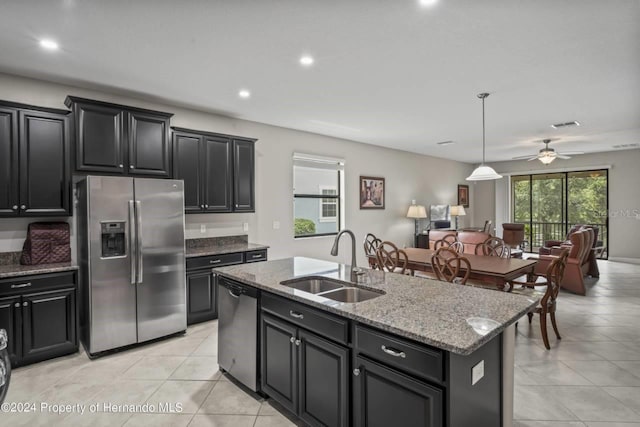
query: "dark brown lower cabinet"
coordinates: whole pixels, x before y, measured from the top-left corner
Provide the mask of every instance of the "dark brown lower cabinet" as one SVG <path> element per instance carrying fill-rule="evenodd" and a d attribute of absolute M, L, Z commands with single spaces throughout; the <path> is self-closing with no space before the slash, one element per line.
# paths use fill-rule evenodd
<path fill-rule="evenodd" d="M 189 324 L 201 322 L 217 318 L 216 275 L 208 269 L 205 272 L 187 273 L 187 323 Z"/>
<path fill-rule="evenodd" d="M 443 427 L 443 391 L 438 388 L 417 380 L 385 366 L 359 356 L 355 358 L 354 375 L 354 426 L 383 427 L 394 425 L 406 427 Z"/>
<path fill-rule="evenodd" d="M 6 279 L 0 279 L 0 329 L 7 330 L 9 341 L 9 352 L 12 365 L 20 366 L 72 353 L 78 350 L 76 293 L 77 289 L 76 272 L 68 272 L 54 273 Z"/>
<path fill-rule="evenodd" d="M 23 351 L 22 355 L 23 363 L 29 363 L 70 353 L 77 349 L 76 336 L 76 317 L 75 312 L 76 308 L 75 297 L 76 292 L 74 288 L 55 291 L 26 294 L 22 297 L 23 341 Z"/>
<path fill-rule="evenodd" d="M 349 349 L 291 324 L 263 313 L 261 333 L 262 390 L 268 395 L 312 426 L 349 426 Z"/>

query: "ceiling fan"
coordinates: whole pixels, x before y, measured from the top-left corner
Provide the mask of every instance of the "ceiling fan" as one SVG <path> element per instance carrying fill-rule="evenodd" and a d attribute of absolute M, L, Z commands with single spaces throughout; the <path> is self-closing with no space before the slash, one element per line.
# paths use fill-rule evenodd
<path fill-rule="evenodd" d="M 545 144 L 545 147 L 539 150 L 538 154 L 524 156 L 514 157 L 513 160 L 523 160 L 532 161 L 537 159 L 544 164 L 549 164 L 553 162 L 556 158 L 563 159 L 571 159 L 570 155 L 576 155 L 585 154 L 582 152 L 564 152 L 560 153 L 549 147 L 549 143 L 558 139 L 545 139 L 535 142 L 541 142 Z"/>

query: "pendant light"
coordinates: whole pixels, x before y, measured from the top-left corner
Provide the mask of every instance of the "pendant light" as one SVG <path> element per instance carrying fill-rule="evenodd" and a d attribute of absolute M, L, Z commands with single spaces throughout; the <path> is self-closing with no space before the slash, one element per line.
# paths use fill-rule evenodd
<path fill-rule="evenodd" d="M 485 165 L 485 102 L 485 98 L 489 96 L 489 93 L 482 93 L 477 95 L 482 101 L 482 109 L 483 113 L 482 117 L 483 123 L 483 154 L 482 163 L 474 170 L 470 176 L 465 179 L 468 181 L 474 181 L 493 180 L 502 178 L 502 175 L 499 175 L 494 169 L 487 165 Z"/>

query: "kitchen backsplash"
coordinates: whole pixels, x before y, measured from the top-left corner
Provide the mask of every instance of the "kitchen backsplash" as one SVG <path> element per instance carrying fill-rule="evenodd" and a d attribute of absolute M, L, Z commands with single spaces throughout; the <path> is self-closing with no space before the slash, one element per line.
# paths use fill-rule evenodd
<path fill-rule="evenodd" d="M 206 238 L 202 238 L 186 239 L 186 248 L 197 248 L 215 246 L 223 246 L 227 245 L 247 243 L 248 241 L 248 235 L 237 235 L 233 236 L 211 237 Z"/>

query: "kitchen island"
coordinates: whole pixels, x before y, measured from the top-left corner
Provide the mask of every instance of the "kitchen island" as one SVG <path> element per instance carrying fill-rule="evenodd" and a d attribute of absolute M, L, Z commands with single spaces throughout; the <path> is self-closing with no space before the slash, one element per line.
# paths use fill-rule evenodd
<path fill-rule="evenodd" d="M 259 315 L 257 364 L 261 391 L 311 425 L 362 426 L 392 425 L 441 426 L 511 426 L 513 409 L 513 369 L 514 323 L 538 303 L 535 298 L 452 284 L 421 278 L 369 270 L 355 278 L 349 265 L 297 257 L 274 261 L 225 267 L 216 270 L 222 282 L 234 282 L 257 289 Z M 375 292 L 374 298 L 354 303 L 336 301 L 330 292 L 311 293 L 280 283 L 303 277 L 314 277 L 344 281 L 358 280 L 354 286 Z"/>

